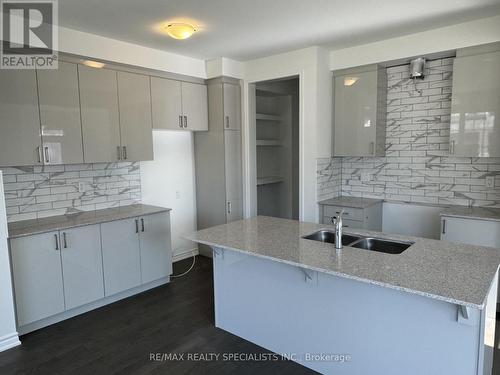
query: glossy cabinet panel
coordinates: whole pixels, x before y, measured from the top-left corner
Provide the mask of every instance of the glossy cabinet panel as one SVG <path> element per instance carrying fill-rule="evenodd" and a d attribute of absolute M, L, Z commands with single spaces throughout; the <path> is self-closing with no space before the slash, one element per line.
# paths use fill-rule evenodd
<path fill-rule="evenodd" d="M 118 91 L 122 156 L 122 160 L 135 161 L 153 160 L 153 148 L 152 131 L 150 77 L 148 76 L 124 72 L 117 72 L 118 84 Z"/>
<path fill-rule="evenodd" d="M 60 246 L 58 239 L 58 232 L 51 232 L 27 237 L 14 238 L 10 242 L 14 285 L 18 322 L 20 326 L 42 319 L 61 312 L 65 310 L 61 261 Z"/>
<path fill-rule="evenodd" d="M 500 51 L 468 56 L 458 57 L 454 60 L 453 77 L 452 102 L 450 132 L 450 154 L 454 156 L 473 157 L 500 157 Z"/>
<path fill-rule="evenodd" d="M 109 296 L 137 286 L 141 284 L 141 271 L 140 260 L 139 239 L 138 235 L 139 231 L 139 219 L 127 219 L 101 224 L 101 230 L 102 250 L 104 277 L 105 295 Z"/>
<path fill-rule="evenodd" d="M 38 104 L 36 73 L 32 70 L 0 70 L 0 166 L 12 166 L 35 165 L 42 163 L 41 154 L 40 122 Z"/>
<path fill-rule="evenodd" d="M 118 107 L 117 80 L 115 71 L 106 69 L 99 69 L 78 65 L 80 90 L 81 110 L 84 157 L 86 163 L 106 162 L 117 161 L 121 153 L 120 130 Z"/>
<path fill-rule="evenodd" d="M 61 255 L 63 272 L 64 290 L 66 309 L 74 308 L 99 299 L 104 297 L 104 289 L 102 259 L 100 236 L 100 225 L 91 225 L 78 228 L 64 230 L 60 232 L 61 248 Z"/>
<path fill-rule="evenodd" d="M 226 194 L 227 208 L 227 222 L 242 219 L 242 173 L 241 144 L 241 132 L 232 130 L 224 130 L 224 146 L 225 154 L 224 154 Z"/>
<path fill-rule="evenodd" d="M 184 129 L 183 125 L 182 110 L 181 82 L 179 81 L 155 77 L 151 77 L 151 92 L 153 129 L 159 129 L 180 130 Z"/>
<path fill-rule="evenodd" d="M 334 156 L 383 156 L 385 152 L 385 99 L 386 95 L 385 80 L 385 70 L 380 69 L 371 71 L 342 75 L 334 77 Z"/>
<path fill-rule="evenodd" d="M 170 228 L 170 216 L 168 212 L 145 216 L 140 218 L 140 233 L 139 237 L 141 257 L 141 269 L 142 283 L 147 283 L 161 278 L 168 277 L 172 272 L 172 264 L 171 233 L 165 228 Z"/>
<path fill-rule="evenodd" d="M 37 73 L 41 126 L 44 164 L 62 164 L 83 163 L 82 131 L 80 116 L 80 109 L 77 65 L 60 61 L 57 69 L 38 70 Z"/>
<path fill-rule="evenodd" d="M 206 85 L 197 84 L 186 82 L 182 82 L 181 86 L 182 96 L 182 107 L 184 123 L 184 129 L 192 131 L 208 131 L 208 110 L 207 87 Z"/>
<path fill-rule="evenodd" d="M 241 101 L 240 86 L 226 83 L 223 84 L 224 108 L 224 129 L 239 130 L 241 129 Z"/>

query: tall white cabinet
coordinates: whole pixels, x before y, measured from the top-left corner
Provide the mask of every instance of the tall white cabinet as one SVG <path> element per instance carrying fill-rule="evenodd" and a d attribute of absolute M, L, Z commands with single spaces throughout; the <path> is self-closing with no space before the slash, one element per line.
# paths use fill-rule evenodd
<path fill-rule="evenodd" d="M 241 119 L 236 117 L 241 113 L 240 104 L 240 88 L 238 80 L 222 77 L 208 81 L 208 106 L 209 132 L 195 132 L 194 142 L 196 173 L 197 223 L 199 229 L 201 229 L 243 218 L 241 139 L 240 123 Z M 225 126 L 228 124 L 227 118 L 229 118 L 229 127 Z"/>
<path fill-rule="evenodd" d="M 387 87 L 387 80 L 385 68 L 374 65 L 335 72 L 334 79 L 334 156 L 385 156 L 385 130 Z"/>
<path fill-rule="evenodd" d="M 450 154 L 459 157 L 500 157 L 500 76 L 499 72 L 500 62 L 500 43 L 490 45 L 470 48 L 457 51 L 457 56 L 454 61 L 453 74 L 452 101 L 450 128 Z"/>

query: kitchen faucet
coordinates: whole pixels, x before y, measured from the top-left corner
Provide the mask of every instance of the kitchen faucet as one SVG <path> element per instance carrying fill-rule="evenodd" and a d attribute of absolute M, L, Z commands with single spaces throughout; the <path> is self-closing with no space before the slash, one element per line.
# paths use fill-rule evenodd
<path fill-rule="evenodd" d="M 332 221 L 335 227 L 335 245 L 336 249 L 341 249 L 342 247 L 342 231 L 343 225 L 342 220 L 342 216 L 344 212 L 343 208 L 338 214 L 338 216 L 332 218 Z"/>

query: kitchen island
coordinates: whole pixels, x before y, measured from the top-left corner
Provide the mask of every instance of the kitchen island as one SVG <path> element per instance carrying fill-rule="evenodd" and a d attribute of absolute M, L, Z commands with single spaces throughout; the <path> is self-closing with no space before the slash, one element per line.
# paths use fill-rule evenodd
<path fill-rule="evenodd" d="M 495 323 L 496 283 L 500 258 L 500 251 L 491 248 L 456 244 L 441 241 L 358 230 L 343 231 L 352 235 L 381 238 L 412 243 L 402 254 L 389 254 L 346 246 L 338 251 L 333 244 L 302 238 L 321 229 L 334 229 L 326 225 L 259 216 L 199 231 L 188 238 L 213 248 L 214 255 L 215 322 L 216 326 L 322 373 L 339 374 L 491 374 Z"/>

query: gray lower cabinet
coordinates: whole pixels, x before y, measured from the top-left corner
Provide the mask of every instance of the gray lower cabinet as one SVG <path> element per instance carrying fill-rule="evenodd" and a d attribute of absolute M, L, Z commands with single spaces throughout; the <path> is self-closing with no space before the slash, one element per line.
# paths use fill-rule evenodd
<path fill-rule="evenodd" d="M 113 296 L 151 282 L 167 280 L 172 271 L 172 256 L 169 211 L 139 217 L 15 238 L 10 240 L 11 257 L 18 325 L 23 333 L 51 324 L 57 321 L 80 313 L 79 307 L 90 309 L 88 304 L 105 301 L 105 297 Z"/>
<path fill-rule="evenodd" d="M 387 81 L 385 68 L 376 66 L 370 66 L 361 68 L 336 72 L 334 74 L 334 156 L 385 156 L 385 134 L 386 102 L 387 92 L 386 85 Z"/>
<path fill-rule="evenodd" d="M 329 205 L 320 205 L 320 221 L 325 224 L 333 224 L 333 218 L 339 215 L 342 210 L 344 211 L 343 216 L 343 224 L 344 228 L 365 229 L 367 230 L 382 231 L 382 203 L 380 202 L 364 208 Z"/>
<path fill-rule="evenodd" d="M 58 164 L 68 164 L 83 163 L 82 129 L 81 124 L 77 64 L 59 61 L 58 69 L 42 70 L 37 71 L 41 132 L 43 147 L 43 160 L 45 165 Z"/>
<path fill-rule="evenodd" d="M 120 121 L 121 149 L 121 159 L 135 161 L 153 160 L 152 120 L 151 115 L 150 77 L 149 76 L 125 72 L 117 72 L 118 86 L 118 97 Z"/>
<path fill-rule="evenodd" d="M 237 97 L 230 100 L 227 96 L 232 90 L 226 92 L 225 87 L 229 85 L 240 88 L 238 82 L 234 80 L 223 77 L 214 79 L 208 81 L 208 109 L 209 131 L 196 133 L 194 139 L 196 174 L 197 222 L 198 230 L 243 218 L 241 136 L 241 130 L 226 129 L 226 113 L 240 113 L 239 91 Z M 228 102 L 235 106 L 239 108 L 227 108 Z"/>
<path fill-rule="evenodd" d="M 141 284 L 140 254 L 138 233 L 139 229 L 138 219 L 127 219 L 101 224 L 102 244 L 102 250 L 104 274 L 105 295 L 109 296 L 137 286 Z"/>
<path fill-rule="evenodd" d="M 63 280 L 59 242 L 58 237 L 60 233 L 56 231 L 37 235 L 17 238 L 10 240 L 12 267 L 18 326 L 21 326 L 65 311 Z"/>
<path fill-rule="evenodd" d="M 85 163 L 111 162 L 120 160 L 121 156 L 120 125 L 119 118 L 116 71 L 107 69 L 98 69 L 78 64 L 80 98 L 81 106 L 82 128 L 83 142 Z"/>
<path fill-rule="evenodd" d="M 35 70 L 4 70 L 0 69 L 0 166 L 11 166 L 38 165 L 42 164 L 41 153 L 40 123 L 37 92 L 37 83 Z"/>

